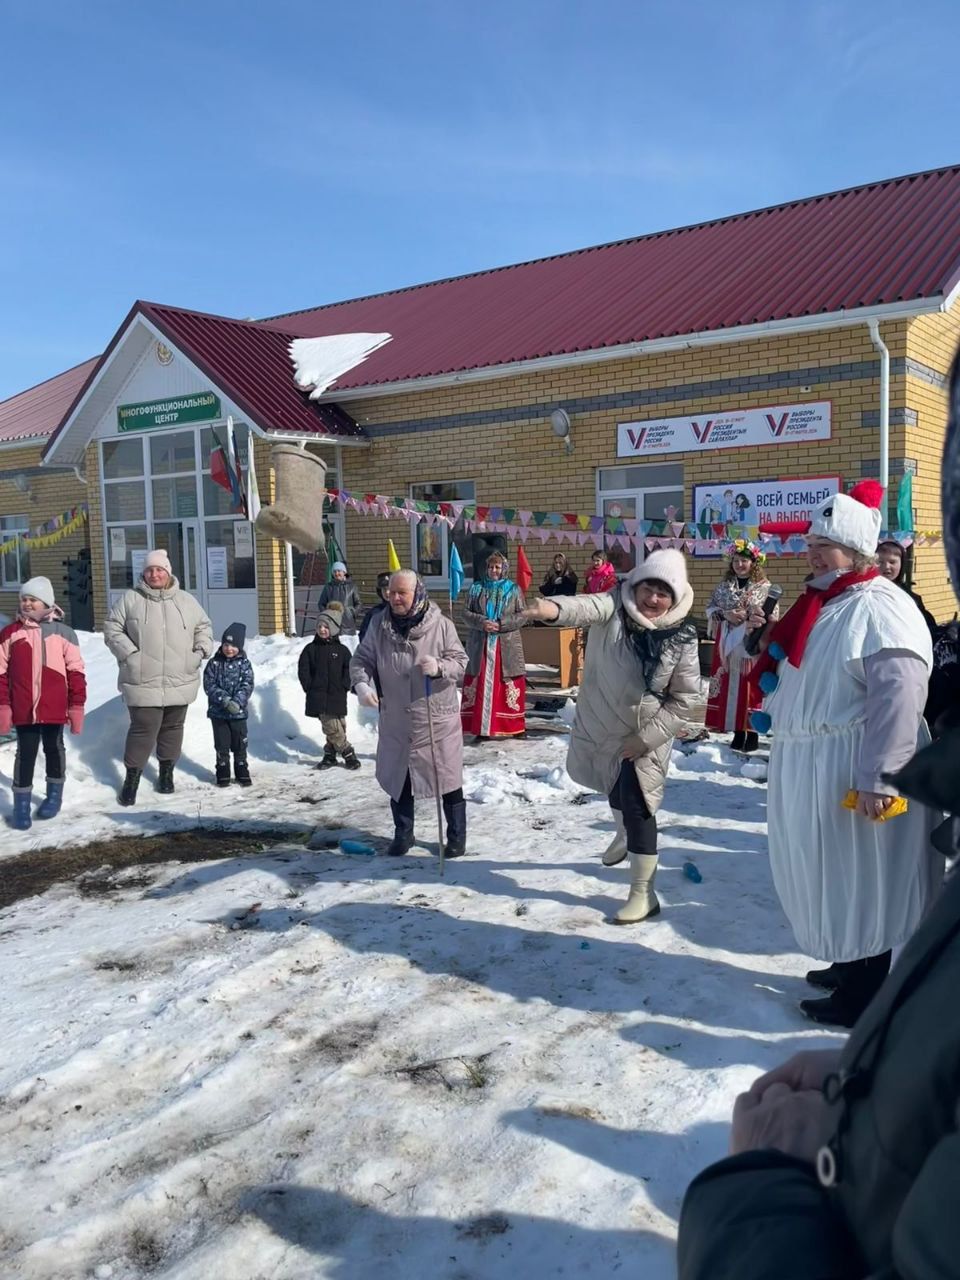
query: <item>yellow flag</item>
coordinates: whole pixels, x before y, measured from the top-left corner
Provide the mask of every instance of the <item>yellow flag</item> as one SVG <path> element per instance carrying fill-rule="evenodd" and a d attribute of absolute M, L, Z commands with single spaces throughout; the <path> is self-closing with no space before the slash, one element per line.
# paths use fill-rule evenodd
<path fill-rule="evenodd" d="M 390 572 L 398 572 L 401 568 L 401 564 L 392 539 L 388 539 L 388 549 L 387 564 Z"/>

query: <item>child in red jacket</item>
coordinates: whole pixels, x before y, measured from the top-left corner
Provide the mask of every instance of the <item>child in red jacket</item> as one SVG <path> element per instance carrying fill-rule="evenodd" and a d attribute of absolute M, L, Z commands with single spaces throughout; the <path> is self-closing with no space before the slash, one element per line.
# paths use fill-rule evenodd
<path fill-rule="evenodd" d="M 32 787 L 35 763 L 42 744 L 46 762 L 46 796 L 35 813 L 38 819 L 53 818 L 60 810 L 65 777 L 64 725 L 68 722 L 74 735 L 82 731 L 86 693 L 84 666 L 75 632 L 63 623 L 63 613 L 55 603 L 53 587 L 46 577 L 35 577 L 21 586 L 18 618 L 0 631 L 0 733 L 7 733 L 15 726 L 18 742 L 13 775 L 14 811 L 7 824 L 20 831 L 31 828 Z"/>

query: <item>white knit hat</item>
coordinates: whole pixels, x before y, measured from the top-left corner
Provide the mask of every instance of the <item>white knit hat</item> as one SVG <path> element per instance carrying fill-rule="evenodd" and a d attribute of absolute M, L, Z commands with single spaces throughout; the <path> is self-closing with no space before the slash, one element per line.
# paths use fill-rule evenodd
<path fill-rule="evenodd" d="M 813 513 L 808 535 L 828 539 L 842 546 L 871 557 L 876 553 L 882 519 L 878 507 L 883 495 L 883 489 L 877 482 L 867 481 L 859 484 L 848 494 L 838 494 L 825 500 Z"/>
<path fill-rule="evenodd" d="M 20 599 L 27 596 L 33 597 L 49 607 L 53 606 L 55 602 L 55 595 L 53 587 L 49 579 L 43 576 L 38 576 L 30 579 L 21 586 L 19 590 Z"/>
<path fill-rule="evenodd" d="M 680 551 L 668 548 L 655 551 L 650 554 L 628 574 L 627 583 L 632 588 L 642 581 L 654 579 L 665 583 L 673 593 L 674 603 L 679 603 L 689 585 L 685 559 Z"/>
<path fill-rule="evenodd" d="M 143 568 L 145 570 L 149 568 L 159 567 L 167 571 L 172 576 L 173 572 L 171 563 L 167 551 L 162 549 L 155 549 L 150 551 L 145 558 Z"/>

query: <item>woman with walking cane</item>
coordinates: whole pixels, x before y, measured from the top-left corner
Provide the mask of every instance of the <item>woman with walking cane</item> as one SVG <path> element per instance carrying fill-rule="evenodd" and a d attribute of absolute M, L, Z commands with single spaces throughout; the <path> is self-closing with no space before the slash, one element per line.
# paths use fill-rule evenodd
<path fill-rule="evenodd" d="M 441 795 L 446 824 L 445 841 L 441 830 L 441 852 L 446 859 L 465 854 L 466 808 L 462 790 L 463 748 L 457 687 L 468 661 L 453 624 L 429 598 L 418 574 L 403 569 L 392 576 L 387 592 L 387 608 L 368 630 L 350 665 L 351 680 L 361 705 L 380 708 L 376 772 L 378 782 L 390 797 L 395 833 L 386 853 L 396 857 L 407 853 L 414 842 L 415 799 Z"/>

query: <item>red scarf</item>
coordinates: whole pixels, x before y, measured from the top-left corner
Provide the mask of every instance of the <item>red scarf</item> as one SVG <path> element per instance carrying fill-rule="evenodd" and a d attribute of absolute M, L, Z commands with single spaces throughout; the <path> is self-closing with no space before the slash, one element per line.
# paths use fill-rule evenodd
<path fill-rule="evenodd" d="M 776 671 L 778 660 L 771 656 L 770 647 L 777 643 L 784 652 L 785 659 L 799 669 L 808 639 L 823 606 L 829 601 L 839 596 L 851 587 L 879 576 L 879 569 L 873 567 L 861 573 L 850 572 L 839 576 L 827 589 L 820 589 L 810 586 L 772 629 L 767 649 L 763 656 L 754 666 L 748 678 L 753 688 L 758 688 L 760 677 L 767 671 Z"/>

